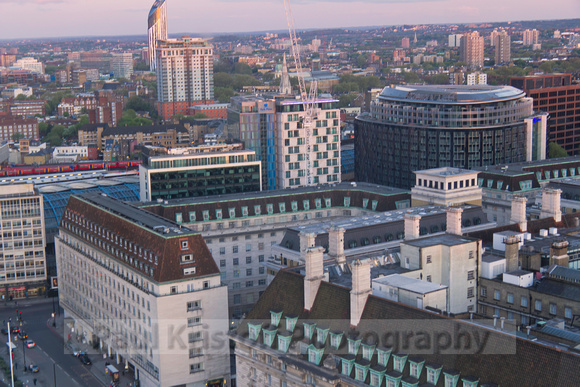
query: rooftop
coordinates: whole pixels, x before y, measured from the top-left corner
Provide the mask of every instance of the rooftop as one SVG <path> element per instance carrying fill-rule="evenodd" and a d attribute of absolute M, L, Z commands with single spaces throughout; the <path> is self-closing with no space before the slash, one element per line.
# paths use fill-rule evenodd
<path fill-rule="evenodd" d="M 450 167 L 445 167 L 441 168 L 430 169 L 424 170 L 414 171 L 415 174 L 419 174 L 435 176 L 441 176 L 446 177 L 450 176 L 469 175 L 475 174 L 478 172 L 476 171 L 463 169 Z"/>
<path fill-rule="evenodd" d="M 403 275 L 397 274 L 393 274 L 391 275 L 372 279 L 373 283 L 377 283 L 385 285 L 391 286 L 410 291 L 416 293 L 425 294 L 447 288 L 447 286 L 430 282 L 408 277 Z"/>
<path fill-rule="evenodd" d="M 275 198 L 308 193 L 318 193 L 323 194 L 327 192 L 331 192 L 337 190 L 348 190 L 355 191 L 355 190 L 385 195 L 407 194 L 409 191 L 403 189 L 365 183 L 358 183 L 343 182 L 336 184 L 329 184 L 307 187 L 256 192 L 247 192 L 224 195 L 217 195 L 209 197 L 203 197 L 171 200 L 163 206 L 180 206 L 185 205 L 216 202 L 221 203 L 229 201 L 236 202 L 245 199 Z M 144 203 L 144 206 L 158 204 L 154 202 Z"/>
<path fill-rule="evenodd" d="M 420 238 L 404 241 L 405 244 L 421 248 L 438 245 L 455 246 L 476 241 L 476 239 L 452 234 L 444 234 L 442 235 L 438 235 Z"/>
<path fill-rule="evenodd" d="M 380 99 L 419 102 L 430 102 L 440 104 L 489 103 L 517 99 L 525 97 L 525 92 L 510 86 L 468 85 L 406 85 L 402 86 L 386 87 L 379 96 Z"/>
<path fill-rule="evenodd" d="M 184 236 L 197 233 L 187 228 L 183 228 L 179 225 L 165 218 L 140 209 L 131 205 L 109 197 L 106 194 L 90 193 L 79 196 L 84 200 L 93 204 L 107 211 L 139 226 L 144 227 L 166 238 L 177 236 Z"/>
<path fill-rule="evenodd" d="M 286 270 L 278 274 L 239 327 L 233 337 L 247 345 L 291 360 L 300 368 L 324 377 L 330 376 L 334 379 L 344 379 L 353 384 L 354 372 L 344 376 L 341 367 L 336 367 L 337 363 L 328 361 L 343 359 L 365 366 L 376 367 L 377 357 L 373 356 L 370 362 L 360 360 L 360 352 L 355 355 L 348 355 L 345 336 L 374 340 L 377 348 L 401 356 L 419 356 L 428 364 L 436 364 L 447 374 L 459 374 L 467 381 L 469 376 L 478 378 L 483 382 L 492 382 L 502 386 L 515 385 L 580 385 L 580 374 L 576 371 L 580 365 L 580 356 L 549 346 L 540 344 L 474 323 L 446 317 L 370 295 L 366 301 L 360 322 L 355 331 L 350 325 L 350 289 L 323 281 L 320 285 L 310 311 L 304 310 L 304 279 L 302 275 Z M 293 315 L 299 318 L 295 328 L 300 330 L 305 322 L 323 325 L 333 331 L 344 334 L 336 350 L 328 344 L 316 347 L 323 349 L 320 365 L 308 362 L 308 357 L 303 355 L 300 349 L 318 341 L 316 331 L 311 339 L 298 339 L 294 336 L 287 352 L 278 346 L 276 339 L 271 346 L 263 342 L 261 333 L 255 341 L 249 337 L 249 324 L 268 324 L 271 320 L 270 311 L 283 311 L 280 324 L 283 324 L 284 318 Z M 409 347 L 405 350 L 388 339 L 393 334 L 405 332 L 407 338 L 411 337 L 407 332 L 418 331 L 420 326 L 430 327 L 435 332 L 459 330 L 473 337 L 486 337 L 485 350 L 468 353 L 464 352 L 418 351 Z M 406 370 L 397 376 L 408 377 Z M 390 371 L 392 362 L 387 364 Z"/>

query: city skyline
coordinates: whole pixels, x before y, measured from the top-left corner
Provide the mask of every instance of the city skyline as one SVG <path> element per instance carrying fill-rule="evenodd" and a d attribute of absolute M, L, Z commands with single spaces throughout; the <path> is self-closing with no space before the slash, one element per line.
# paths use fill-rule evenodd
<path fill-rule="evenodd" d="M 506 2 L 499 0 L 492 0 L 481 5 L 467 4 L 459 0 L 435 0 L 417 1 L 389 0 L 385 1 L 365 0 L 356 3 L 343 1 L 336 2 L 300 0 L 291 3 L 297 29 L 336 28 L 412 24 L 455 24 L 531 20 L 569 19 L 571 15 L 580 15 L 580 4 L 575 0 L 555 0 L 549 8 L 539 0 Z M 121 3 L 104 0 L 100 2 L 80 3 L 67 0 L 0 0 L 3 13 L 13 15 L 4 22 L 2 39 L 14 39 L 92 36 L 147 35 L 146 18 L 151 6 L 151 1 L 128 0 Z M 204 34 L 285 30 L 287 25 L 282 1 L 278 2 L 263 0 L 248 1 L 226 0 L 208 3 L 193 3 L 182 0 L 170 0 L 168 4 L 167 16 L 170 34 L 189 33 Z"/>

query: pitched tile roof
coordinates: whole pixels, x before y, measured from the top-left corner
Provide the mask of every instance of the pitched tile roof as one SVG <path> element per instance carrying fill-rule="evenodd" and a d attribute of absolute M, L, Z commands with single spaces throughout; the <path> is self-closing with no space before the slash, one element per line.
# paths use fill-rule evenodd
<path fill-rule="evenodd" d="M 487 340 L 482 353 L 463 354 L 459 353 L 445 354 L 430 351 L 416 354 L 429 363 L 441 364 L 444 372 L 459 370 L 461 377 L 474 376 L 480 378 L 481 382 L 495 383 L 502 386 L 523 385 L 529 386 L 536 385 L 567 386 L 580 385 L 580 356 L 497 331 L 459 320 L 455 320 L 419 309 L 400 304 L 370 295 L 368 299 L 357 330 L 362 333 L 374 332 L 380 341 L 398 325 L 403 332 L 419 333 L 414 331 L 419 326 L 431 326 L 436 330 L 438 326 L 446 327 L 484 336 Z M 310 312 L 304 310 L 304 277 L 298 273 L 284 269 L 277 275 L 237 330 L 236 336 L 243 338 L 247 344 L 248 321 L 269 321 L 271 309 L 283 309 L 282 320 L 288 314 L 294 314 L 299 316 L 297 328 L 305 321 L 320 322 L 331 329 L 349 333 L 350 289 L 324 282 L 321 284 Z M 412 351 L 406 352 L 403 341 L 398 348 L 408 354 L 413 355 Z M 424 372 L 418 382 L 423 383 L 426 381 Z M 328 346 L 325 352 L 331 352 Z M 292 357 L 288 354 L 284 359 Z"/>
<path fill-rule="evenodd" d="M 61 222 L 61 228 L 83 239 L 96 249 L 105 250 L 110 257 L 141 272 L 157 282 L 168 282 L 219 274 L 219 270 L 201 235 L 187 229 L 181 229 L 179 225 L 116 199 L 93 193 L 79 196 L 71 196 Z M 192 253 L 193 261 L 182 262 L 181 257 Z M 195 273 L 185 275 L 183 269 L 195 267 Z M 90 236 L 95 239 L 91 243 Z M 97 245 L 100 240 L 102 245 Z M 122 243 L 126 240 L 128 244 Z"/>

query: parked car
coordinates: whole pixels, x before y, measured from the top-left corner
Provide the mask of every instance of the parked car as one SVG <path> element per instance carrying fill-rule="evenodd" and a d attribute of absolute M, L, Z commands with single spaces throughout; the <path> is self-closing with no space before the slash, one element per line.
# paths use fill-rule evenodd
<path fill-rule="evenodd" d="M 37 365 L 31 364 L 29 365 L 29 369 L 32 373 L 36 373 L 39 372 L 39 367 Z"/>
<path fill-rule="evenodd" d="M 35 342 L 32 340 L 27 340 L 26 343 L 27 348 L 34 348 L 35 346 Z"/>
<path fill-rule="evenodd" d="M 86 354 L 83 354 L 79 356 L 80 361 L 85 365 L 90 365 L 92 364 L 89 358 Z"/>

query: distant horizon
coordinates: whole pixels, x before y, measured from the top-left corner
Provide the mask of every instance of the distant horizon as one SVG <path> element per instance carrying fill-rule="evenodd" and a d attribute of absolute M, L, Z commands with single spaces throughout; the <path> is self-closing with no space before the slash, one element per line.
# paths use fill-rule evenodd
<path fill-rule="evenodd" d="M 499 21 L 460 22 L 436 23 L 421 23 L 413 24 L 409 23 L 399 24 L 356 26 L 349 26 L 310 28 L 301 28 L 296 30 L 302 32 L 332 30 L 347 30 L 352 29 L 360 30 L 364 29 L 385 28 L 405 26 L 432 25 L 456 25 L 460 26 L 472 24 L 502 24 L 517 23 L 548 22 L 552 21 L 559 22 L 579 20 L 579 25 L 575 28 L 580 28 L 580 17 L 576 18 L 550 19 L 511 20 Z M 0 38 L 0 42 L 35 40 L 47 40 L 78 39 L 105 38 L 112 38 L 116 37 L 120 38 L 137 37 L 142 37 L 145 41 L 147 37 L 147 32 L 139 34 L 84 35 L 70 36 L 57 36 L 35 37 L 11 38 Z M 196 32 L 170 32 L 168 36 L 172 37 L 188 35 L 210 36 L 235 35 L 254 35 L 269 33 L 288 33 L 288 29 L 270 30 L 228 31 L 208 32 L 204 33 Z"/>
<path fill-rule="evenodd" d="M 297 30 L 368 28 L 384 26 L 501 23 L 527 21 L 570 20 L 569 15 L 580 15 L 580 0 L 554 0 L 548 3 L 542 0 L 489 0 L 483 3 L 460 0 L 361 0 L 354 2 L 342 0 L 290 0 Z M 147 16 L 154 0 L 126 0 L 122 2 L 107 0 L 96 2 L 81 2 L 70 0 L 0 0 L 4 17 L 1 41 L 15 40 L 48 39 L 119 36 L 145 36 L 147 26 Z M 283 1 L 259 0 L 217 0 L 212 2 L 196 3 L 184 0 L 167 0 L 168 30 L 170 35 L 175 35 L 177 31 L 203 36 L 284 31 L 287 27 Z"/>

